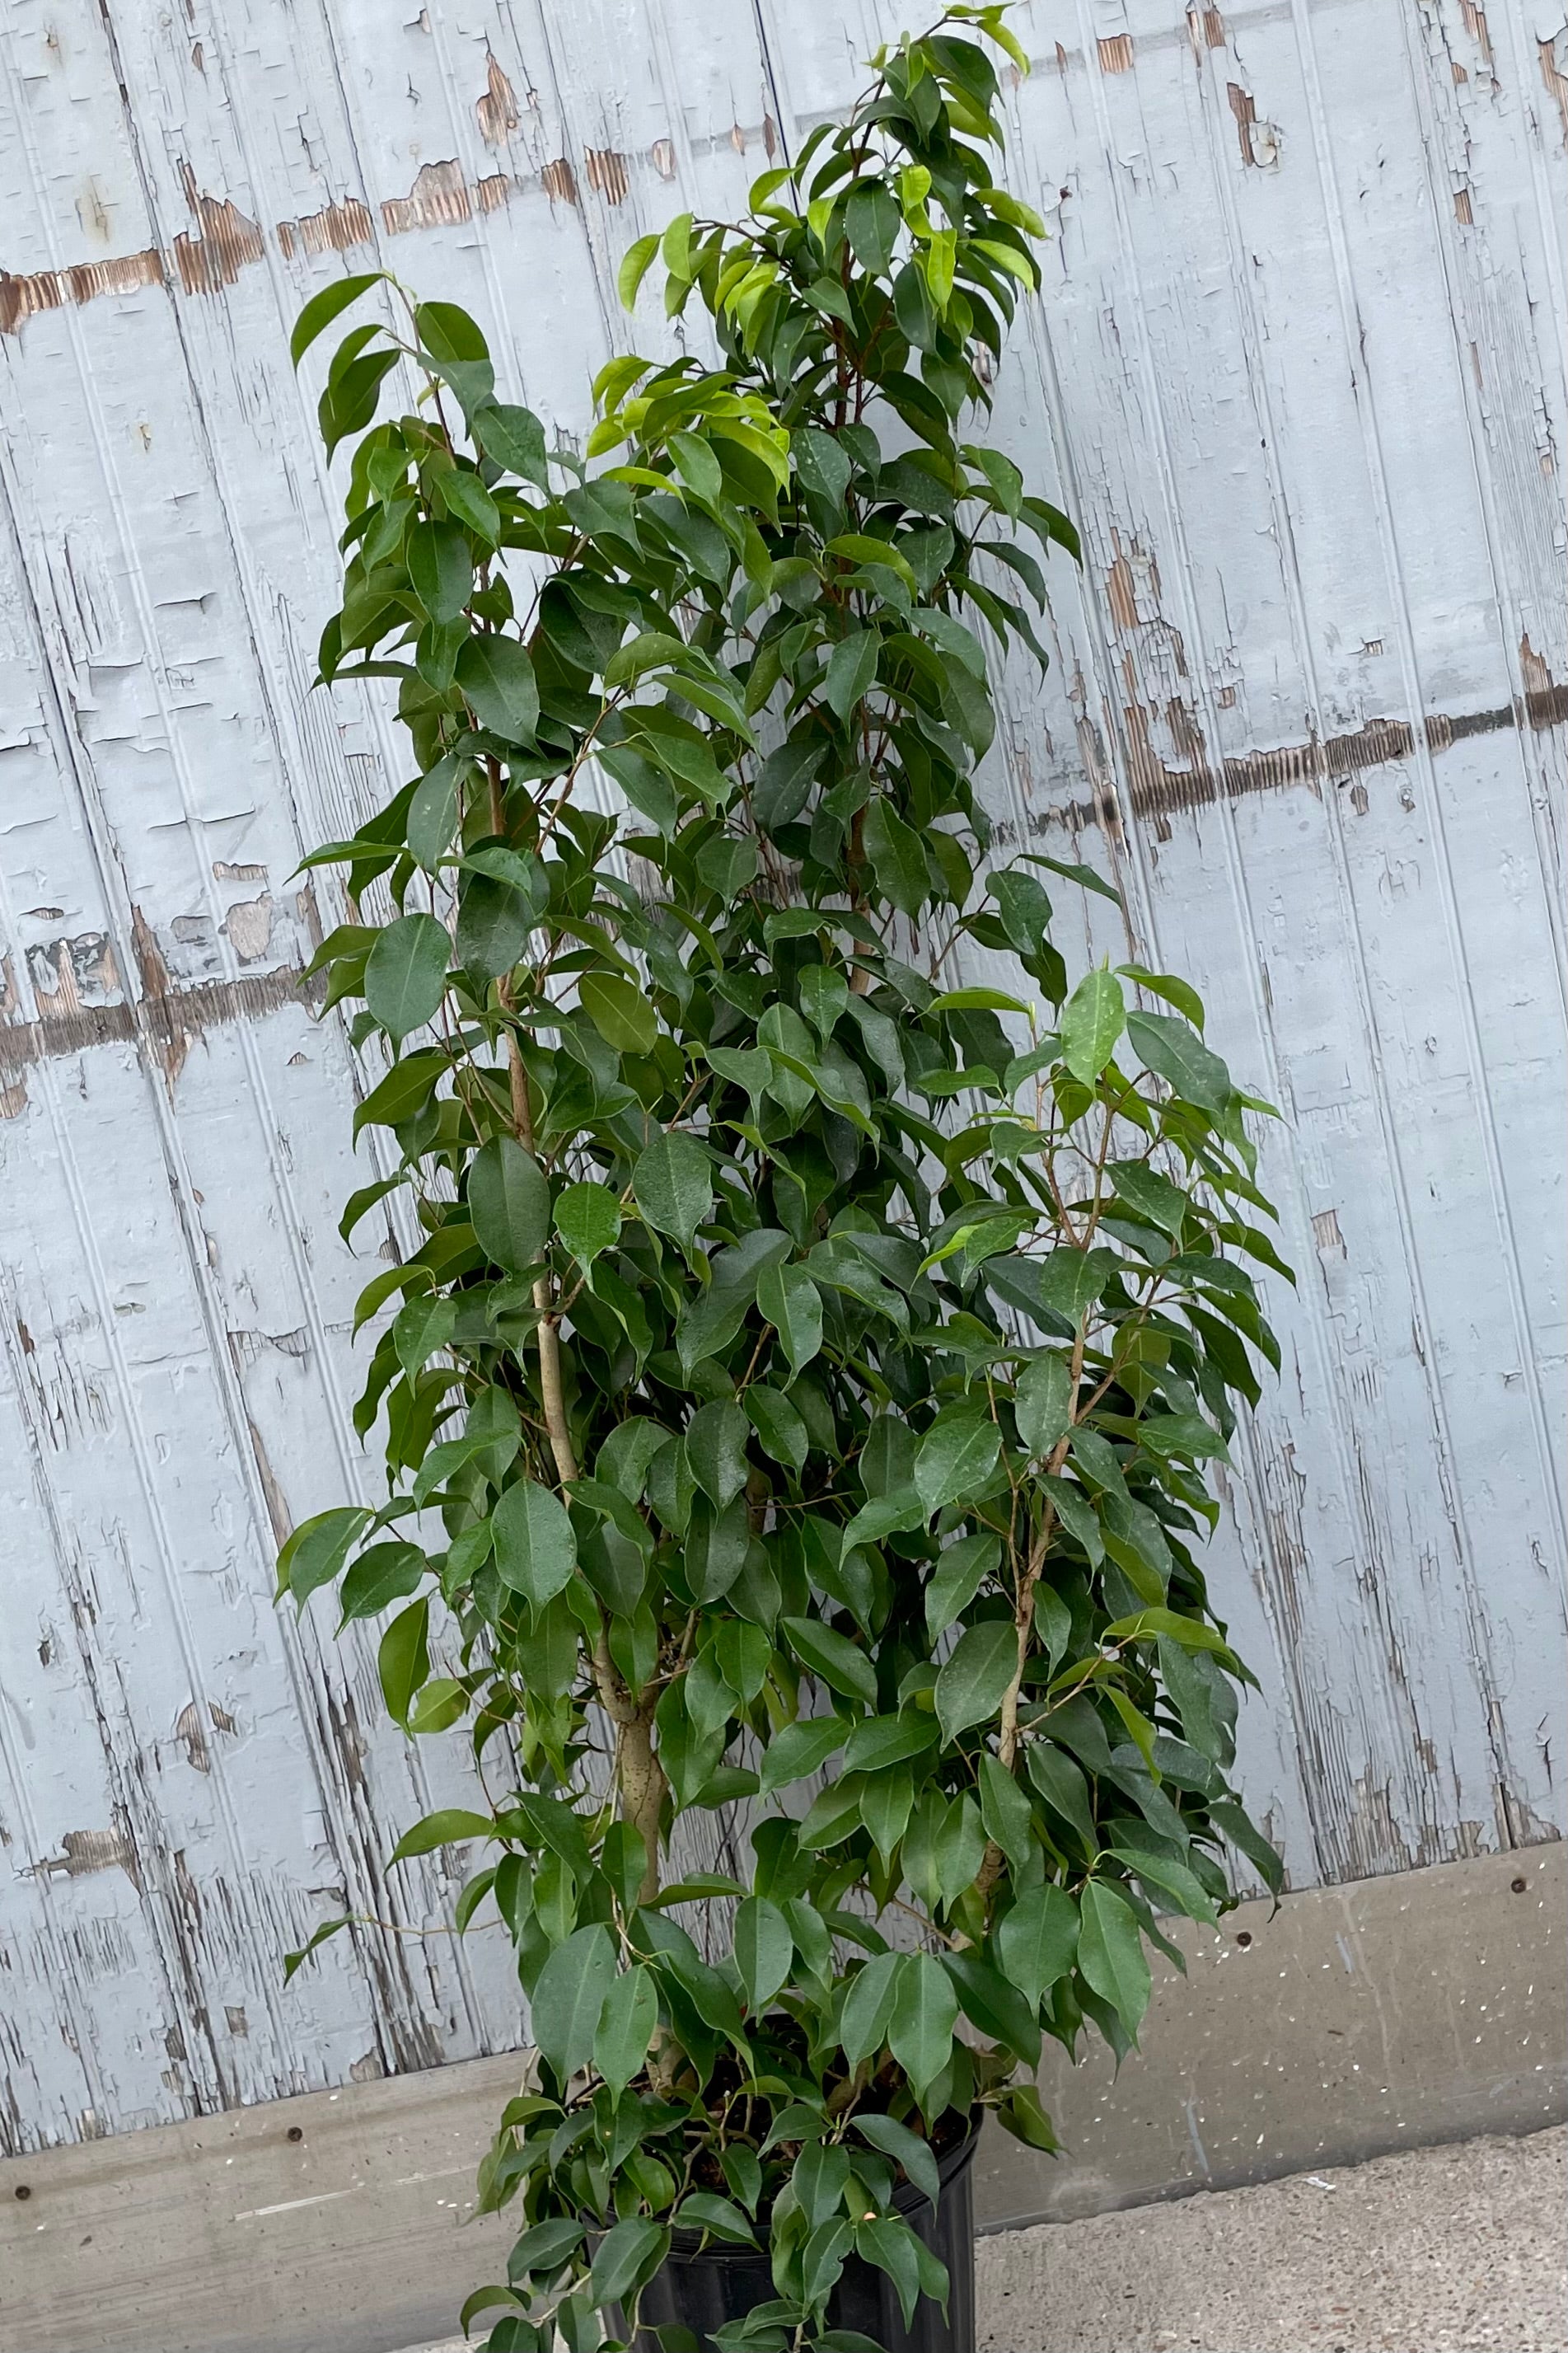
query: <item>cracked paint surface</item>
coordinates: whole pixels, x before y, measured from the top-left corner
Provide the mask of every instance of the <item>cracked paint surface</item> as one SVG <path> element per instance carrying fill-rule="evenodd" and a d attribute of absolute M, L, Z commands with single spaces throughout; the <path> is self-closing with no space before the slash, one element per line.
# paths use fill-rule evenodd
<path fill-rule="evenodd" d="M 321 353 L 295 384 L 287 330 L 312 290 L 380 259 L 484 321 L 504 380 L 557 431 L 582 436 L 587 379 L 614 350 L 676 347 L 655 303 L 626 322 L 613 294 L 619 254 L 678 208 L 735 212 L 752 178 L 848 98 L 891 5 L 582 0 L 521 19 L 500 0 L 392 12 L 361 0 L 17 1 L 0 57 L 0 1495 L 8 1539 L 0 1676 L 0 2147 L 24 2149 L 514 2045 L 523 2027 L 500 1936 L 419 1935 L 449 1916 L 460 1856 L 383 1868 L 401 1828 L 467 1792 L 458 1761 L 383 1725 L 371 1639 L 334 1645 L 325 1609 L 298 1627 L 273 1611 L 271 1555 L 298 1519 L 370 1483 L 350 1433 L 352 1303 L 368 1271 L 336 1239 L 357 1075 L 338 1028 L 314 1025 L 298 977 L 337 908 L 299 885 L 300 849 L 349 829 L 405 773 L 384 702 L 309 692 L 312 646 L 333 596 L 335 509 L 310 421 Z M 1046 301 L 1018 324 L 992 432 L 1084 526 L 1085 575 L 1053 565 L 1049 678 L 1008 677 L 988 788 L 1002 836 L 1114 867 L 1141 960 L 1195 975 L 1222 1048 L 1287 1113 L 1264 1158 L 1301 1290 L 1280 1306 L 1286 1367 L 1229 1473 L 1215 1589 L 1268 1694 L 1243 1713 L 1250 1786 L 1303 1885 L 1552 1837 L 1561 1814 L 1561 1514 L 1552 1467 L 1564 1347 L 1559 1119 L 1564 960 L 1559 874 L 1568 676 L 1562 469 L 1568 23 L 1473 0 L 1314 0 L 1230 9 L 1037 0 L 1017 16 L 1037 71 L 1012 92 L 1011 184 L 1051 221 Z M 345 1907 L 391 1924 L 335 1943 L 285 1993 L 280 1955 Z M 1096 908 L 1071 953 L 1126 952 Z"/>

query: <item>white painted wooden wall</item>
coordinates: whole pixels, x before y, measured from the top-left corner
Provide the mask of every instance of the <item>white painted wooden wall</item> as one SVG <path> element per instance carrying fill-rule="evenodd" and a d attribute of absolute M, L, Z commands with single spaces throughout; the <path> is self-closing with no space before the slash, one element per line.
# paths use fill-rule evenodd
<path fill-rule="evenodd" d="M 338 1030 L 313 1026 L 293 994 L 318 913 L 290 876 L 299 853 L 401 781 L 400 752 L 380 708 L 308 693 L 311 646 L 332 597 L 335 502 L 285 350 L 291 317 L 333 272 L 378 261 L 483 317 L 514 391 L 570 432 L 605 353 L 667 334 L 608 292 L 625 244 L 679 208 L 736 209 L 751 176 L 847 96 L 892 8 L 843 0 L 12 0 L 0 37 L 0 2144 L 22 2148 L 505 2046 L 520 2031 L 501 1938 L 367 1936 L 282 1991 L 279 1955 L 347 1903 L 410 1926 L 440 1922 L 453 1892 L 430 1865 L 383 1876 L 380 1857 L 455 1771 L 382 1729 L 368 1650 L 273 1612 L 270 1556 L 289 1525 L 367 1480 L 348 1430 L 350 1303 L 364 1276 L 336 1240 L 354 1079 Z M 1214 1574 L 1268 1697 L 1247 1716 L 1251 1786 L 1305 1884 L 1553 1836 L 1560 1785 L 1561 1508 L 1550 1470 L 1563 1366 L 1561 792 L 1567 714 L 1562 366 L 1568 26 L 1559 0 L 1270 0 L 1232 11 L 1158 0 L 1032 0 L 1018 17 L 1037 70 L 1011 97 L 1013 181 L 1053 225 L 1047 285 L 998 386 L 1001 436 L 1085 526 L 1084 579 L 1058 562 L 1050 683 L 1016 680 L 994 797 L 1018 829 L 1116 868 L 1147 960 L 1196 973 L 1230 1058 L 1288 1113 L 1268 1158 L 1302 1288 L 1281 1310 L 1287 1364 L 1247 1445 Z"/>

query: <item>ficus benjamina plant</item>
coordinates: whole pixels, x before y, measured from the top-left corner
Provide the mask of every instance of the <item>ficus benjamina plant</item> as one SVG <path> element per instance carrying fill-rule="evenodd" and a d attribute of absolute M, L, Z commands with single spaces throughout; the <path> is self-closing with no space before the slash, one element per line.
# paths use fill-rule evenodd
<path fill-rule="evenodd" d="M 700 313 L 714 360 L 616 358 L 599 374 L 586 451 L 549 448 L 538 418 L 499 397 L 484 339 L 467 314 L 368 275 L 337 280 L 300 318 L 294 356 L 378 284 L 389 307 L 340 344 L 320 405 L 329 450 L 353 438 L 342 604 L 321 640 L 322 679 L 393 678 L 417 774 L 353 836 L 307 860 L 343 869 L 349 915 L 314 960 L 378 1073 L 353 1120 L 388 1140 L 381 1176 L 347 1204 L 344 1236 L 398 1193 L 402 1239 L 358 1306 L 379 1324 L 356 1428 L 385 1447 L 386 1500 L 321 1513 L 283 1547 L 280 1591 L 338 1588 L 343 1620 L 376 1620 L 384 1704 L 407 1734 L 468 1744 L 487 1810 L 437 1812 L 407 1831 L 397 1856 L 475 1847 L 455 1926 L 497 1916 L 512 1942 L 538 2063 L 482 2165 L 480 2206 L 521 2212 L 507 2282 L 469 2298 L 495 2351 L 626 2345 L 675 2232 L 770 2244 L 775 2298 L 721 2335 L 725 2352 L 865 2347 L 829 2310 L 852 2254 L 889 2274 L 907 2312 L 947 2285 L 894 2192 L 936 2193 L 936 2157 L 985 2108 L 1036 2148 L 1055 2145 L 1033 2081 L 1043 2036 L 1133 2042 L 1169 1913 L 1211 1922 L 1232 1901 L 1227 1849 L 1277 1886 L 1278 1862 L 1231 1789 L 1239 1664 L 1213 1613 L 1194 1548 L 1217 1516 L 1205 1480 L 1276 1349 L 1247 1263 L 1278 1269 L 1247 1115 L 1190 985 L 1131 964 L 1071 974 L 1052 934 L 1054 896 L 1114 892 L 1096 871 L 1037 851 L 998 861 L 974 774 L 994 737 L 994 666 L 1015 643 L 1040 662 L 1041 559 L 1075 560 L 1073 526 L 973 430 L 1016 306 L 1039 289 L 1037 216 L 998 186 L 998 50 L 1025 62 L 998 7 L 976 6 L 881 53 L 854 112 L 757 181 L 740 226 L 682 216 L 626 255 L 624 300 L 660 264 L 668 314 Z M 943 961 L 964 940 L 1012 987 L 943 984 Z M 414 412 L 376 422 L 384 380 L 405 361 L 423 385 Z"/>

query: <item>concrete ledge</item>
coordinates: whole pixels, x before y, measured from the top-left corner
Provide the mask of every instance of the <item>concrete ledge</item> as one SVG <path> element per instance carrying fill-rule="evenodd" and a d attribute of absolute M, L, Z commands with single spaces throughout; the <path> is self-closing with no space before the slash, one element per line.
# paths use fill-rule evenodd
<path fill-rule="evenodd" d="M 1568 2012 L 1563 1964 L 1568 1855 L 1557 1845 L 1288 1898 L 1276 1916 L 1260 1904 L 1185 1940 L 1190 1974 L 1162 1973 L 1139 2056 L 1116 2075 L 1106 2057 L 1047 2069 L 1044 2087 L 1068 2153 L 1051 2161 L 998 2134 L 981 2155 L 976 2200 L 983 2228 L 1068 2218 L 1474 2135 L 1531 2132 L 1568 2115 Z M 459 2228 L 469 2212 L 474 2168 L 519 2069 L 503 2058 L 349 2088 L 0 2164 L 0 2353 L 375 2353 L 449 2337 L 464 2295 L 501 2272 L 512 2229 L 505 2217 Z"/>
<path fill-rule="evenodd" d="M 977 2159 L 976 2211 L 984 2229 L 1071 2219 L 1201 2189 L 1226 2188 L 1474 2136 L 1530 2133 L 1568 2117 L 1568 1848 L 1557 1843 L 1285 1897 L 1277 1914 L 1267 1902 L 1244 1905 L 1214 1932 L 1184 1923 L 1173 1933 L 1188 1961 L 1187 1977 L 1161 1962 L 1140 2052 L 1118 2070 L 1101 2044 L 1076 2070 L 1054 2049 L 1041 2073 L 1042 2093 L 1065 2148 L 1054 2160 L 995 2134 Z"/>

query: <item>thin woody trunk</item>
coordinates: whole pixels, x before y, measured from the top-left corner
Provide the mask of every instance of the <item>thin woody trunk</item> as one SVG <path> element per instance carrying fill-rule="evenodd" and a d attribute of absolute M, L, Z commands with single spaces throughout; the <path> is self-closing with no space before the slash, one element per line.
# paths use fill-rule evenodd
<path fill-rule="evenodd" d="M 659 1825 L 668 1785 L 652 1743 L 652 1707 L 637 1703 L 615 1667 L 603 1627 L 592 1651 L 595 1683 L 601 1703 L 616 1726 L 616 1779 L 620 1791 L 620 1817 L 637 1829 L 644 1841 L 648 1860 L 638 1900 L 647 1904 L 658 1891 Z M 534 1283 L 533 1299 L 540 1318 L 536 1330 L 542 1408 L 558 1479 L 563 1486 L 580 1475 L 564 1402 L 558 1324 L 551 1280 L 545 1273 Z M 515 1029 L 507 1030 L 509 1080 L 513 1125 L 520 1142 L 532 1155 L 535 1145 L 527 1075 Z M 491 822 L 495 831 L 504 830 L 499 765 L 489 763 Z M 508 1014 L 513 1009 L 510 975 L 497 986 L 501 1004 Z"/>

